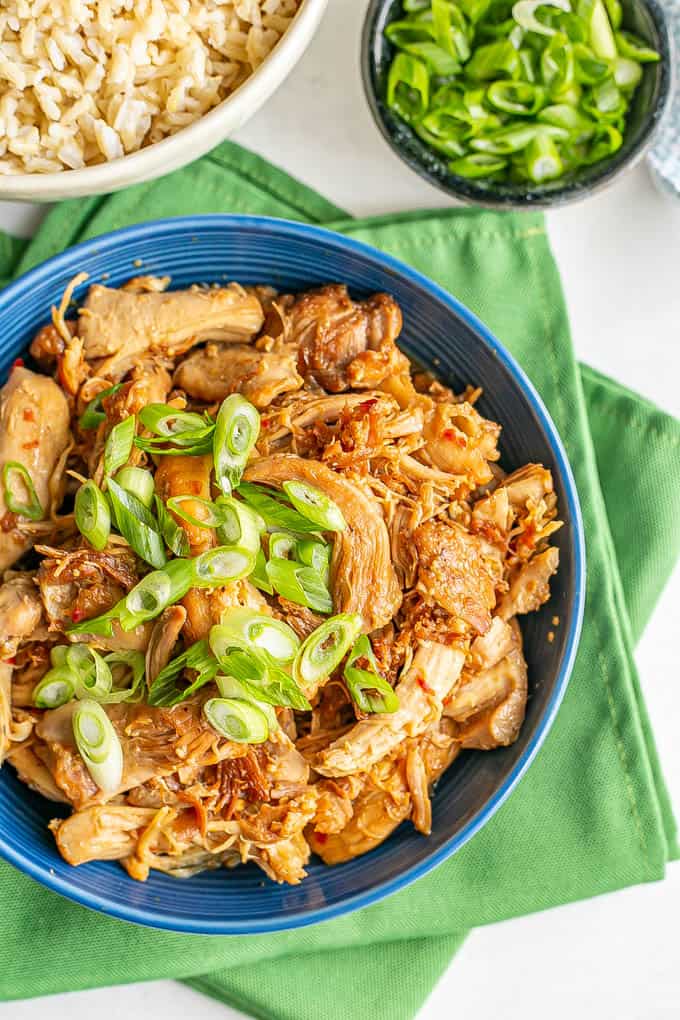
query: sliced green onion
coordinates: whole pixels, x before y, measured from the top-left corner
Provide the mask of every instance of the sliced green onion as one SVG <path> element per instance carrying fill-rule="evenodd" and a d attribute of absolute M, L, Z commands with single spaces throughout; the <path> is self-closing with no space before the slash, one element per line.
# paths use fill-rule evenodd
<path fill-rule="evenodd" d="M 114 683 L 110 692 L 97 700 L 104 703 L 133 703 L 143 700 L 143 683 L 145 675 L 145 657 L 141 652 L 133 650 L 112 652 L 105 656 L 104 661 L 113 674 L 113 669 L 123 666 L 122 677 L 114 678 Z M 127 686 L 122 686 L 122 679 L 129 681 Z"/>
<path fill-rule="evenodd" d="M 357 639 L 347 659 L 344 669 L 344 677 L 351 697 L 361 711 L 367 713 L 394 713 L 399 707 L 399 699 L 391 685 L 379 674 L 377 662 L 368 635 L 362 634 Z M 356 666 L 356 662 L 366 661 L 369 668 Z"/>
<path fill-rule="evenodd" d="M 266 571 L 269 581 L 277 593 L 295 603 L 325 614 L 332 612 L 333 607 L 331 595 L 322 577 L 313 569 L 289 560 L 271 558 L 266 565 Z"/>
<path fill-rule="evenodd" d="M 491 154 L 495 156 L 511 154 L 525 148 L 535 136 L 538 130 L 535 124 L 521 124 L 494 132 L 486 137 L 473 138 L 469 144 L 479 152 Z"/>
<path fill-rule="evenodd" d="M 133 629 L 139 623 L 155 618 L 168 606 L 173 604 L 185 595 L 193 583 L 192 560 L 174 559 L 167 562 L 164 568 L 147 574 L 127 595 L 123 601 L 126 618 L 134 618 L 134 623 L 128 628 Z M 121 614 L 121 622 L 124 629 L 128 629 L 126 621 Z"/>
<path fill-rule="evenodd" d="M 152 505 L 154 494 L 154 483 L 153 476 L 150 471 L 134 466 L 127 466 L 118 471 L 115 477 L 117 484 L 133 495 L 148 508 Z"/>
<path fill-rule="evenodd" d="M 255 553 L 261 549 L 261 537 L 266 529 L 265 523 L 258 513 L 246 504 L 232 497 L 219 496 L 216 502 L 222 518 L 221 522 L 217 529 L 217 536 L 220 542 L 225 545 L 236 545 Z"/>
<path fill-rule="evenodd" d="M 96 429 L 100 424 L 106 420 L 106 415 L 102 409 L 103 403 L 103 399 L 114 394 L 120 390 L 123 384 L 118 383 L 103 390 L 94 398 L 87 405 L 79 420 L 79 425 L 82 430 Z"/>
<path fill-rule="evenodd" d="M 449 163 L 449 170 L 455 175 L 470 179 L 477 179 L 491 176 L 503 170 L 507 165 L 507 160 L 487 153 L 475 152 Z"/>
<path fill-rule="evenodd" d="M 541 55 L 540 64 L 543 81 L 547 88 L 551 90 L 553 95 L 557 95 L 573 83 L 575 75 L 574 48 L 565 35 L 559 34 L 553 36 Z"/>
<path fill-rule="evenodd" d="M 640 63 L 631 59 L 622 57 L 618 57 L 615 62 L 614 69 L 614 80 L 618 87 L 624 90 L 629 89 L 635 89 L 641 80 L 643 71 Z"/>
<path fill-rule="evenodd" d="M 193 573 L 192 584 L 197 587 L 205 587 L 220 586 L 249 575 L 255 564 L 255 555 L 251 550 L 240 547 L 223 545 L 207 551 L 196 558 L 192 561 Z"/>
<path fill-rule="evenodd" d="M 276 490 L 252 483 L 246 482 L 241 482 L 237 490 L 239 496 L 264 520 L 266 527 L 278 531 L 288 531 L 306 533 L 318 531 L 318 525 L 314 524 L 308 517 L 298 512 L 289 505 L 282 494 Z"/>
<path fill-rule="evenodd" d="M 254 704 L 236 698 L 214 698 L 204 702 L 203 711 L 205 719 L 214 730 L 227 739 L 239 743 L 257 744 L 265 742 L 270 734 L 267 718 L 263 711 Z"/>
<path fill-rule="evenodd" d="M 32 699 L 35 706 L 44 709 L 53 709 L 69 702 L 76 696 L 71 671 L 67 668 L 57 666 L 48 671 L 33 690 Z"/>
<path fill-rule="evenodd" d="M 257 699 L 252 693 L 248 686 L 234 677 L 218 675 L 214 679 L 221 697 L 229 699 L 236 698 L 250 703 L 254 703 L 267 718 L 270 734 L 278 728 L 278 722 L 274 705 Z"/>
<path fill-rule="evenodd" d="M 157 707 L 170 707 L 184 701 L 195 693 L 200 688 L 214 679 L 218 671 L 218 664 L 211 651 L 207 640 L 200 640 L 170 661 L 158 675 L 149 688 L 148 699 L 150 705 Z M 182 686 L 178 682 L 185 670 L 195 671 L 197 675 L 188 685 Z"/>
<path fill-rule="evenodd" d="M 189 540 L 184 529 L 178 525 L 166 508 L 161 498 L 156 494 L 154 498 L 154 502 L 158 524 L 161 534 L 168 548 L 178 557 L 188 557 L 190 552 Z"/>
<path fill-rule="evenodd" d="M 307 637 L 300 648 L 293 664 L 293 675 L 305 692 L 315 691 L 321 681 L 327 678 L 333 673 L 352 646 L 361 628 L 362 622 L 360 614 L 339 614 L 326 621 Z"/>
<path fill-rule="evenodd" d="M 100 701 L 111 692 L 113 683 L 112 673 L 108 665 L 97 651 L 85 644 L 74 644 L 68 648 L 66 655 L 66 663 L 72 674 L 76 697 L 81 698 L 89 697 Z"/>
<path fill-rule="evenodd" d="M 245 608 L 234 607 L 224 611 L 221 618 L 221 624 L 225 632 L 233 633 L 249 644 L 266 651 L 278 662 L 284 664 L 293 661 L 300 646 L 300 640 L 289 625 L 263 613 L 258 613 Z"/>
<path fill-rule="evenodd" d="M 296 559 L 297 540 L 295 536 L 289 533 L 279 532 L 275 532 L 270 535 L 269 540 L 269 556 L 282 559 Z"/>
<path fill-rule="evenodd" d="M 618 151 L 623 143 L 623 137 L 620 131 L 614 126 L 610 124 L 602 124 L 597 129 L 591 141 L 588 153 L 584 158 L 583 162 L 588 165 L 599 162 Z"/>
<path fill-rule="evenodd" d="M 605 5 L 603 0 L 579 0 L 578 13 L 586 22 L 588 26 L 591 46 L 595 55 L 607 60 L 614 60 L 617 55 L 616 43 Z"/>
<path fill-rule="evenodd" d="M 8 461 L 3 465 L 2 472 L 5 505 L 10 512 L 34 521 L 41 520 L 44 516 L 44 511 L 37 494 L 30 474 L 24 465 L 16 461 Z M 27 497 L 27 501 L 23 503 L 16 500 L 14 487 L 17 483 L 23 487 Z"/>
<path fill-rule="evenodd" d="M 401 52 L 396 55 L 391 65 L 388 77 L 387 90 L 387 105 L 408 122 L 419 120 L 426 111 L 429 101 L 429 78 L 427 66 L 424 62 L 409 54 Z"/>
<path fill-rule="evenodd" d="M 213 423 L 197 413 L 181 411 L 166 404 L 158 403 L 152 403 L 145 406 L 139 413 L 140 423 L 148 430 L 165 439 L 177 439 L 188 434 L 193 435 L 213 428 Z"/>
<path fill-rule="evenodd" d="M 452 55 L 432 41 L 421 41 L 410 43 L 403 43 L 400 48 L 406 53 L 422 60 L 433 75 L 444 77 L 455 74 L 461 67 L 460 62 Z"/>
<path fill-rule="evenodd" d="M 154 567 L 159 568 L 163 567 L 167 559 L 158 523 L 148 508 L 134 495 L 123 488 L 113 479 L 109 478 L 107 483 L 109 494 L 117 528 L 140 558 Z"/>
<path fill-rule="evenodd" d="M 222 626 L 218 625 L 211 629 L 210 646 L 218 661 L 222 672 L 237 679 L 255 699 L 274 705 L 286 706 L 299 710 L 309 710 L 311 706 L 293 678 L 273 661 L 269 653 L 252 645 L 248 647 L 232 632 Z"/>
<path fill-rule="evenodd" d="M 260 415 L 256 408 L 240 394 L 232 394 L 224 400 L 218 412 L 213 439 L 213 448 L 215 479 L 217 486 L 227 497 L 239 483 L 250 454 L 258 438 L 260 429 Z"/>
<path fill-rule="evenodd" d="M 196 496 L 186 495 L 180 495 L 167 500 L 167 508 L 183 520 L 192 525 L 199 527 L 211 529 L 217 527 L 223 523 L 224 517 L 216 503 Z M 181 508 L 185 503 L 189 503 L 201 512 L 201 518 Z"/>
<path fill-rule="evenodd" d="M 592 85 L 600 82 L 610 75 L 611 71 L 610 62 L 597 57 L 587 45 L 577 43 L 573 48 L 575 64 L 575 76 L 578 82 Z"/>
<path fill-rule="evenodd" d="M 432 0 L 431 8 L 432 14 L 432 23 L 435 41 L 454 58 L 462 63 L 469 59 L 471 52 L 467 34 L 467 26 L 461 10 L 447 0 Z"/>
<path fill-rule="evenodd" d="M 104 793 L 114 794 L 120 786 L 123 772 L 123 755 L 120 741 L 111 722 L 102 706 L 92 700 L 84 700 L 79 703 L 73 713 L 73 735 L 78 750 L 93 780 Z"/>
<path fill-rule="evenodd" d="M 300 481 L 291 480 L 283 482 L 283 488 L 289 500 L 297 511 L 316 525 L 320 530 L 329 531 L 344 531 L 347 526 L 343 514 L 337 504 L 316 487 Z"/>
<path fill-rule="evenodd" d="M 525 152 L 526 166 L 528 175 L 531 180 L 539 184 L 561 176 L 563 169 L 559 152 L 552 138 L 541 132 L 531 141 Z"/>
<path fill-rule="evenodd" d="M 191 456 L 206 455 L 212 453 L 212 429 L 202 437 L 190 435 L 183 436 L 181 441 L 179 436 L 171 441 L 162 438 L 152 439 L 137 436 L 134 441 L 138 448 L 154 456 Z"/>
<path fill-rule="evenodd" d="M 486 93 L 489 102 L 496 108 L 504 112 L 511 113 L 517 116 L 532 116 L 538 112 L 545 103 L 546 95 L 544 88 L 524 82 L 496 81 L 490 84 Z"/>
<path fill-rule="evenodd" d="M 520 68 L 520 64 L 517 51 L 509 41 L 503 40 L 478 47 L 465 66 L 467 77 L 474 81 L 485 81 L 494 80 L 504 75 L 511 78 L 516 77 Z"/>
<path fill-rule="evenodd" d="M 517 0 L 512 9 L 512 15 L 516 22 L 526 31 L 530 31 L 544 35 L 554 35 L 557 30 L 537 20 L 536 13 L 537 8 L 548 6 L 567 12 L 571 12 L 571 5 L 570 0 Z"/>
<path fill-rule="evenodd" d="M 623 15 L 623 11 L 621 3 L 617 0 L 604 0 L 605 5 L 611 26 L 614 30 L 618 30 L 621 26 Z"/>
<path fill-rule="evenodd" d="M 257 552 L 254 569 L 249 576 L 249 581 L 259 589 L 268 594 L 273 594 L 273 587 L 270 582 L 267 574 L 266 565 L 266 558 L 261 547 Z"/>
<path fill-rule="evenodd" d="M 619 56 L 626 58 L 642 63 L 657 62 L 661 59 L 659 53 L 645 44 L 644 41 L 628 31 L 615 32 L 615 41 Z"/>
<path fill-rule="evenodd" d="M 74 508 L 74 515 L 76 524 L 80 532 L 96 550 L 100 551 L 105 548 L 109 538 L 111 527 L 111 519 L 108 502 L 96 483 L 90 479 L 79 488 L 76 494 Z"/>
<path fill-rule="evenodd" d="M 590 118 L 584 116 L 574 107 L 568 104 L 556 104 L 544 108 L 538 115 L 539 122 L 553 125 L 568 131 L 574 141 L 578 143 L 586 140 L 592 136 L 596 126 Z"/>
<path fill-rule="evenodd" d="M 297 557 L 301 563 L 315 570 L 326 584 L 328 583 L 330 566 L 331 547 L 328 544 L 310 539 L 301 539 L 297 541 L 296 549 Z"/>
<path fill-rule="evenodd" d="M 136 421 L 135 415 L 131 415 L 113 427 L 107 438 L 104 453 L 104 473 L 111 476 L 128 461 L 132 448 L 135 435 Z"/>
<path fill-rule="evenodd" d="M 66 665 L 66 656 L 70 645 L 56 645 L 51 648 L 50 653 L 50 659 L 53 667 L 62 667 Z"/>

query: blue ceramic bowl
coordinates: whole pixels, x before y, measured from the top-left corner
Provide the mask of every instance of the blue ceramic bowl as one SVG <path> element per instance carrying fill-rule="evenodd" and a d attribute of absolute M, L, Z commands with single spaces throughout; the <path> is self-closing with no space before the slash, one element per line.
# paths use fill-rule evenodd
<path fill-rule="evenodd" d="M 273 219 L 214 215 L 149 223 L 90 240 L 46 262 L 7 288 L 0 297 L 1 376 L 25 348 L 72 277 L 84 269 L 92 280 L 117 285 L 141 271 L 172 276 L 173 286 L 235 279 L 245 283 L 263 282 L 295 291 L 330 281 L 345 281 L 356 296 L 383 289 L 398 300 L 404 315 L 403 349 L 456 387 L 472 381 L 485 387 L 481 412 L 503 423 L 502 462 L 508 470 L 530 461 L 541 461 L 553 471 L 564 527 L 557 536 L 562 561 L 549 604 L 525 620 L 524 633 L 531 689 L 525 724 L 516 743 L 507 749 L 463 755 L 443 777 L 434 796 L 432 836 L 424 838 L 406 823 L 384 844 L 365 856 L 331 869 L 314 860 L 303 883 L 296 887 L 277 886 L 254 866 L 209 872 L 183 882 L 154 872 L 146 883 L 135 883 L 116 863 L 94 863 L 72 868 L 60 858 L 46 824 L 59 809 L 28 790 L 7 765 L 0 772 L 0 855 L 48 887 L 84 905 L 133 922 L 183 932 L 226 934 L 269 932 L 315 923 L 375 902 L 414 881 L 457 851 L 484 825 L 518 783 L 547 735 L 564 693 L 577 648 L 585 592 L 582 524 L 574 481 L 560 439 L 538 395 L 517 364 L 477 318 L 449 294 L 406 265 L 370 247 L 322 229 Z M 552 643 L 547 640 L 552 615 L 558 614 L 562 622 Z"/>

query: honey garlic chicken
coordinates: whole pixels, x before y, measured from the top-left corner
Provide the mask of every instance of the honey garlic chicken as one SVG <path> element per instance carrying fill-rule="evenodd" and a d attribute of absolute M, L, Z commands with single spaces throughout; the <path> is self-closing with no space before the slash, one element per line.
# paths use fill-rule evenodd
<path fill-rule="evenodd" d="M 547 603 L 560 556 L 549 539 L 560 526 L 551 474 L 537 463 L 504 472 L 498 448 L 501 425 L 482 416 L 472 388 L 460 396 L 411 365 L 398 346 L 402 312 L 387 293 L 356 298 L 340 283 L 293 295 L 235 283 L 172 290 L 170 278 L 138 277 L 117 288 L 94 283 L 85 289 L 75 318 L 64 318 L 72 290 L 29 348 L 37 371 L 15 366 L 0 393 L 0 760 L 34 791 L 71 811 L 49 824 L 59 851 L 72 866 L 96 860 L 118 861 L 132 879 L 144 881 L 152 868 L 182 879 L 205 870 L 252 863 L 276 882 L 302 882 L 313 853 L 332 866 L 369 851 L 409 820 L 424 837 L 431 831 L 433 785 L 463 751 L 479 753 L 514 742 L 522 726 L 529 685 L 519 618 Z"/>

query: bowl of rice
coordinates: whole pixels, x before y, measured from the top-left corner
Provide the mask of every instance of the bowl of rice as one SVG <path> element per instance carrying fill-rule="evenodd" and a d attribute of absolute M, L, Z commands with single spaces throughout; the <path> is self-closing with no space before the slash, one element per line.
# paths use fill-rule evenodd
<path fill-rule="evenodd" d="M 8 0 L 0 5 L 0 199 L 50 201 L 112 191 L 165 174 L 200 157 L 241 126 L 273 93 L 300 58 L 312 38 L 328 0 Z"/>

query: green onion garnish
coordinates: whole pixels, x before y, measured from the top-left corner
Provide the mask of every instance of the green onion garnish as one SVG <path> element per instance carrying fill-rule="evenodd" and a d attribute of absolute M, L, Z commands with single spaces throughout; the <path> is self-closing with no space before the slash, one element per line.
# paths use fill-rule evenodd
<path fill-rule="evenodd" d="M 183 436 L 190 435 L 194 436 L 212 428 L 212 423 L 201 415 L 196 413 L 177 410 L 166 404 L 152 403 L 144 407 L 139 413 L 140 423 L 148 430 L 165 439 L 182 439 Z"/>
<path fill-rule="evenodd" d="M 212 654 L 207 640 L 200 640 L 170 661 L 158 675 L 149 687 L 148 700 L 151 706 L 170 707 L 185 700 L 203 686 L 213 680 L 218 670 L 218 663 Z M 188 685 L 183 686 L 178 682 L 185 670 L 195 671 L 197 675 Z"/>
<path fill-rule="evenodd" d="M 81 699 L 89 697 L 98 701 L 104 699 L 112 690 L 113 680 L 110 668 L 99 653 L 85 644 L 73 644 L 66 651 L 66 665 L 71 670 L 76 697 Z"/>
<path fill-rule="evenodd" d="M 250 454 L 258 438 L 260 429 L 260 415 L 256 408 L 240 394 L 232 394 L 224 400 L 218 412 L 213 439 L 213 448 L 215 479 L 217 485 L 227 497 L 239 483 Z"/>
<path fill-rule="evenodd" d="M 224 516 L 218 504 L 196 496 L 186 495 L 181 495 L 167 499 L 167 508 L 183 520 L 194 526 L 213 529 L 224 523 Z M 200 518 L 182 507 L 186 502 L 201 513 Z"/>
<path fill-rule="evenodd" d="M 385 35 L 395 52 L 386 78 L 385 99 L 388 106 L 432 152 L 447 160 L 450 173 L 464 178 L 519 183 L 532 180 L 539 187 L 612 155 L 617 149 L 617 136 L 601 127 L 606 123 L 623 138 L 634 93 L 643 79 L 645 63 L 659 60 L 659 54 L 636 36 L 621 28 L 623 9 L 620 0 L 504 0 L 409 0 L 401 5 L 404 13 L 385 27 Z M 556 128 L 559 132 L 529 131 L 540 124 Z"/>
<path fill-rule="evenodd" d="M 310 567 L 317 572 L 326 585 L 328 584 L 330 565 L 331 548 L 328 544 L 310 539 L 302 539 L 297 542 L 296 549 L 297 557 L 301 563 Z"/>
<path fill-rule="evenodd" d="M 254 586 L 268 594 L 273 594 L 273 588 L 268 577 L 266 568 L 267 560 L 261 547 L 257 553 L 254 568 L 249 576 L 249 580 Z"/>
<path fill-rule="evenodd" d="M 168 606 L 173 604 L 183 597 L 194 583 L 193 572 L 193 561 L 177 558 L 167 562 L 163 568 L 147 574 L 125 597 L 122 601 L 120 616 L 121 625 L 125 631 L 129 631 L 139 624 L 156 617 Z"/>
<path fill-rule="evenodd" d="M 269 653 L 274 660 L 283 664 L 292 662 L 300 646 L 300 641 L 293 629 L 285 623 L 263 613 L 258 613 L 248 609 L 235 607 L 224 611 L 221 618 L 221 628 L 225 634 L 233 634 L 247 645 L 252 645 Z"/>
<path fill-rule="evenodd" d="M 287 559 L 296 559 L 297 543 L 296 536 L 289 533 L 281 532 L 274 532 L 269 537 L 269 555 L 274 558 Z"/>
<path fill-rule="evenodd" d="M 378 667 L 368 635 L 362 634 L 357 639 L 344 667 L 344 676 L 350 696 L 360 710 L 365 713 L 394 713 L 399 707 L 399 699 L 391 685 L 378 673 Z M 365 661 L 370 668 L 359 667 L 354 664 L 358 661 Z"/>
<path fill-rule="evenodd" d="M 90 479 L 79 488 L 75 496 L 74 515 L 76 524 L 80 532 L 95 549 L 100 551 L 105 548 L 109 538 L 111 527 L 111 519 L 109 505 L 105 497 L 95 482 Z"/>
<path fill-rule="evenodd" d="M 145 657 L 141 652 L 133 650 L 112 652 L 105 656 L 104 661 L 113 674 L 113 686 L 108 694 L 98 699 L 105 703 L 114 703 L 123 702 L 132 703 L 141 701 L 144 693 L 145 663 Z"/>
<path fill-rule="evenodd" d="M 331 594 L 322 576 L 314 569 L 286 559 L 271 558 L 266 565 L 266 574 L 271 585 L 278 594 L 295 603 L 325 614 L 332 612 L 333 606 Z"/>
<path fill-rule="evenodd" d="M 150 471 L 134 466 L 128 466 L 122 468 L 115 476 L 116 483 L 129 493 L 133 495 L 148 508 L 152 505 L 154 494 L 154 483 L 153 476 Z"/>
<path fill-rule="evenodd" d="M 274 705 L 258 700 L 251 692 L 244 683 L 232 676 L 216 675 L 215 681 L 221 697 L 229 699 L 234 698 L 255 704 L 258 709 L 266 716 L 270 734 L 278 728 L 278 722 Z"/>
<path fill-rule="evenodd" d="M 337 504 L 316 487 L 300 481 L 291 480 L 283 482 L 283 488 L 291 503 L 298 512 L 307 518 L 321 530 L 326 531 L 344 531 L 346 527 L 346 522 L 342 513 Z"/>
<path fill-rule="evenodd" d="M 44 709 L 54 709 L 72 700 L 76 696 L 71 672 L 68 668 L 60 667 L 54 667 L 48 671 L 34 689 L 32 695 L 33 702 L 36 707 Z"/>
<path fill-rule="evenodd" d="M 123 756 L 121 744 L 115 730 L 104 709 L 95 701 L 89 699 L 79 702 L 73 714 L 73 735 L 78 750 L 93 780 L 104 793 L 114 794 L 120 786 L 123 772 Z"/>
<path fill-rule="evenodd" d="M 316 691 L 322 681 L 330 677 L 352 646 L 361 628 L 362 622 L 360 614 L 339 614 L 326 621 L 308 636 L 300 648 L 293 665 L 293 675 L 307 695 L 311 697 Z"/>
<path fill-rule="evenodd" d="M 102 409 L 103 398 L 113 395 L 122 387 L 123 383 L 118 383 L 103 390 L 92 400 L 87 405 L 79 420 L 79 425 L 82 430 L 96 429 L 100 424 L 106 420 L 106 415 Z"/>
<path fill-rule="evenodd" d="M 24 465 L 16 461 L 8 461 L 3 465 L 2 472 L 5 505 L 10 512 L 34 521 L 41 520 L 44 516 L 44 511 L 37 494 L 30 474 Z M 15 496 L 15 487 L 17 485 L 23 488 L 27 498 L 25 502 L 20 502 Z"/>
<path fill-rule="evenodd" d="M 233 698 L 214 698 L 206 701 L 203 707 L 203 713 L 210 726 L 226 739 L 239 743 L 257 744 L 266 741 L 269 735 L 269 728 L 266 715 L 255 704 Z"/>
<path fill-rule="evenodd" d="M 195 558 L 192 562 L 192 584 L 197 587 L 210 587 L 223 585 L 246 576 L 251 572 L 255 564 L 255 555 L 251 550 L 240 547 L 223 545 L 209 550 Z"/>
<path fill-rule="evenodd" d="M 162 568 L 167 558 L 165 553 L 163 539 L 159 530 L 160 526 L 146 505 L 133 494 L 125 489 L 110 477 L 107 482 L 109 496 L 117 528 L 140 558 L 156 568 Z"/>
<path fill-rule="evenodd" d="M 311 705 L 293 678 L 281 667 L 277 664 L 267 652 L 253 646 L 249 648 L 239 646 L 234 639 L 233 634 L 225 636 L 219 625 L 212 628 L 210 640 L 213 651 L 220 651 L 217 656 L 221 672 L 238 680 L 248 691 L 253 698 L 273 705 L 290 707 L 301 711 L 310 709 Z"/>
<path fill-rule="evenodd" d="M 178 557 L 188 557 L 190 552 L 189 540 L 184 529 L 180 527 L 168 511 L 160 497 L 156 494 L 154 498 L 154 502 L 158 524 L 161 534 L 168 548 Z"/>
<path fill-rule="evenodd" d="M 107 438 L 104 453 L 104 473 L 111 476 L 128 461 L 132 449 L 136 425 L 135 415 L 131 415 L 113 427 Z"/>
<path fill-rule="evenodd" d="M 284 495 L 278 491 L 253 483 L 241 481 L 236 492 L 262 519 L 267 527 L 277 531 L 287 531 L 305 533 L 318 531 L 318 526 L 289 505 Z"/>

